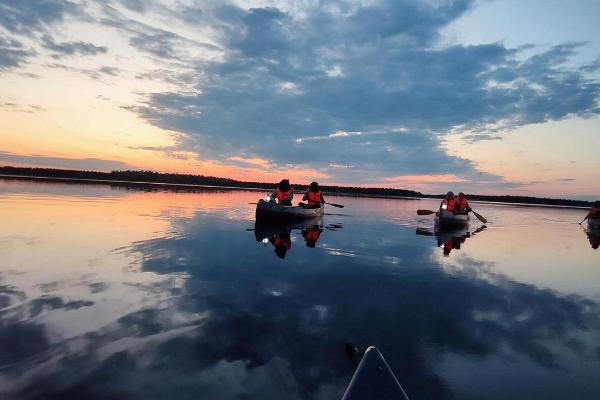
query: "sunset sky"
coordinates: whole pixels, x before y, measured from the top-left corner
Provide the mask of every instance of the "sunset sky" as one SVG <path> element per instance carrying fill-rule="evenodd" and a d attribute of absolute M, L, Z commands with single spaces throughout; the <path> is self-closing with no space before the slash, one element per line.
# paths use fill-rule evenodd
<path fill-rule="evenodd" d="M 248 1 L 136 0 L 79 1 L 45 0 L 0 0 L 0 165 L 35 166 L 93 170 L 140 169 L 221 176 L 247 180 L 274 181 L 288 177 L 292 182 L 394 187 L 437 193 L 450 189 L 489 194 L 513 194 L 590 199 L 600 198 L 600 2 L 596 0 L 561 1 L 507 0 L 361 0 Z"/>

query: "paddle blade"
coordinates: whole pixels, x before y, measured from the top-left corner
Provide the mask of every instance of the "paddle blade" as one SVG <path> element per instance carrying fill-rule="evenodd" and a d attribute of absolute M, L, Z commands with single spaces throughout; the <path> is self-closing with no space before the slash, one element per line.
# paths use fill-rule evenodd
<path fill-rule="evenodd" d="M 487 219 L 486 219 L 482 216 L 476 212 L 472 210 L 471 210 L 472 212 L 477 218 L 478 219 L 483 223 L 487 223 L 488 222 Z"/>
<path fill-rule="evenodd" d="M 437 212 L 430 210 L 417 210 L 417 214 L 420 215 L 429 215 L 434 214 Z"/>
<path fill-rule="evenodd" d="M 344 208 L 344 205 L 337 204 L 333 203 L 325 203 L 334 207 L 343 208 Z"/>

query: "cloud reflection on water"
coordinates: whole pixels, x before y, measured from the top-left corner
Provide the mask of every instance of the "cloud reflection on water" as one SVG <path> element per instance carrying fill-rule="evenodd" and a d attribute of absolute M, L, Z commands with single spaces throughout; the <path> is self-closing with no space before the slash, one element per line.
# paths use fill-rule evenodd
<path fill-rule="evenodd" d="M 518 281 L 497 272 L 493 261 L 471 258 L 466 254 L 442 260 L 434 255 L 440 250 L 414 234 L 414 229 L 381 219 L 326 216 L 327 224 L 342 224 L 344 228 L 325 230 L 315 249 L 302 245 L 301 230 L 294 228 L 289 233 L 298 240 L 283 262 L 257 241 L 246 220 L 230 218 L 234 209 L 223 214 L 198 207 L 192 213 L 168 213 L 170 222 L 152 235 L 118 239 L 120 247 L 111 263 L 129 271 L 129 281 L 118 282 L 99 271 L 96 279 L 70 280 L 72 286 L 86 289 L 70 292 L 59 286 L 30 298 L 19 290 L 15 276 L 4 272 L 0 277 L 0 348 L 10 350 L 1 355 L 0 388 L 19 398 L 186 398 L 339 399 L 353 370 L 344 353 L 344 344 L 379 345 L 408 392 L 414 398 L 455 398 L 468 391 L 470 384 L 452 376 L 442 367 L 448 356 L 472 361 L 461 366 L 467 376 L 489 360 L 506 364 L 504 369 L 519 369 L 526 361 L 539 371 L 550 371 L 580 383 L 581 377 L 568 375 L 575 371 L 573 358 L 596 365 L 600 330 L 598 303 L 579 295 L 569 295 Z M 107 296 L 118 296 L 118 287 L 145 295 L 121 298 L 132 306 L 97 328 L 72 335 L 59 334 L 78 321 L 76 312 L 94 313 Z M 522 393 L 527 398 L 557 398 L 561 391 L 551 381 L 525 386 Z M 592 398 L 600 392 L 596 382 L 579 386 L 578 398 Z M 159 203 L 161 212 L 146 213 L 142 220 L 160 220 L 172 203 Z M 126 207 L 128 213 L 139 213 L 140 197 Z M 331 249 L 352 253 L 354 257 L 332 256 Z M 486 382 L 491 386 L 503 381 L 501 375 Z M 49 261 L 60 262 L 57 254 L 48 253 Z M 503 393 L 488 393 L 487 398 L 501 398 Z M 185 194 L 203 205 L 196 195 Z"/>

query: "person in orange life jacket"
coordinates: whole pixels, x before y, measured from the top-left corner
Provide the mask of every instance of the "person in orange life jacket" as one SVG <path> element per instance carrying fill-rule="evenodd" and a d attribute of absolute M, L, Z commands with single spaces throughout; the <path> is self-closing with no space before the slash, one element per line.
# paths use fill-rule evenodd
<path fill-rule="evenodd" d="M 463 192 L 459 192 L 458 196 L 456 197 L 455 198 L 455 205 L 457 209 L 457 213 L 462 214 L 469 214 L 467 213 L 471 211 L 471 209 L 465 196 Z"/>
<path fill-rule="evenodd" d="M 303 237 L 305 241 L 306 246 L 312 248 L 314 248 L 319 238 L 322 231 L 318 225 L 313 225 L 313 226 L 305 228 L 302 232 Z"/>
<path fill-rule="evenodd" d="M 596 201 L 592 206 L 585 219 L 600 219 L 600 201 Z"/>
<path fill-rule="evenodd" d="M 274 250 L 276 254 L 279 258 L 284 259 L 287 252 L 291 247 L 291 239 L 289 233 L 279 233 L 274 236 L 272 242 L 274 246 Z"/>
<path fill-rule="evenodd" d="M 318 182 L 311 182 L 307 190 L 302 199 L 303 201 L 307 201 L 307 204 L 299 203 L 299 206 L 306 208 L 319 208 L 325 201 L 321 193 Z"/>
<path fill-rule="evenodd" d="M 453 192 L 449 191 L 446 196 L 442 201 L 440 205 L 440 211 L 444 210 L 455 213 L 458 211 L 456 200 Z"/>
<path fill-rule="evenodd" d="M 276 199 L 278 204 L 292 206 L 292 202 L 294 191 L 290 184 L 288 179 L 284 179 L 279 182 L 276 192 L 275 190 L 270 196 L 272 203 Z"/>

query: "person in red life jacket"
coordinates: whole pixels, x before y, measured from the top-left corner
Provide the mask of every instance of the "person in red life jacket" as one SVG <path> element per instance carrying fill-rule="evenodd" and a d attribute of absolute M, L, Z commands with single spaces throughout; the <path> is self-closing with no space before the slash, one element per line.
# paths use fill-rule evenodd
<path fill-rule="evenodd" d="M 456 200 L 453 192 L 449 191 L 446 196 L 442 201 L 440 205 L 440 211 L 444 210 L 455 213 L 458 210 Z"/>
<path fill-rule="evenodd" d="M 294 191 L 290 184 L 288 179 L 284 179 L 279 182 L 276 192 L 275 190 L 270 196 L 272 202 L 275 198 L 278 204 L 292 206 L 292 202 Z"/>
<path fill-rule="evenodd" d="M 459 192 L 458 196 L 455 199 L 455 203 L 458 215 L 459 214 L 469 214 L 467 213 L 471 211 L 471 209 L 465 196 L 463 192 Z"/>
<path fill-rule="evenodd" d="M 306 246 L 312 248 L 314 248 L 322 232 L 322 229 L 320 229 L 319 225 L 313 225 L 313 226 L 305 228 L 302 232 L 303 237 L 305 241 Z"/>
<path fill-rule="evenodd" d="M 600 219 L 600 201 L 596 201 L 592 206 L 590 210 L 582 222 L 586 220 L 587 219 Z"/>
<path fill-rule="evenodd" d="M 299 206 L 306 208 L 318 208 L 322 206 L 325 202 L 320 190 L 318 182 L 311 182 L 307 190 L 302 199 L 303 201 L 307 201 L 307 204 L 299 203 Z"/>
<path fill-rule="evenodd" d="M 284 259 L 288 250 L 291 248 L 291 239 L 289 233 L 277 233 L 274 237 L 272 242 L 274 246 L 274 250 L 276 254 L 279 258 Z"/>

